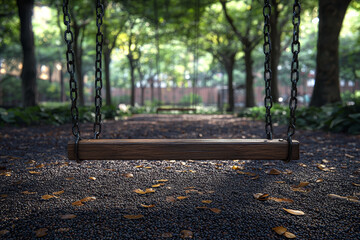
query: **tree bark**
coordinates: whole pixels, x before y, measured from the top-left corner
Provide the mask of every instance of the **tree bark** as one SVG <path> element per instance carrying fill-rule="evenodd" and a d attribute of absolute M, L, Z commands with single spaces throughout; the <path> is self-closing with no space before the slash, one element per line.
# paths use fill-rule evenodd
<path fill-rule="evenodd" d="M 316 70 L 315 84 L 310 105 L 319 107 L 327 104 L 341 101 L 339 78 L 339 56 L 338 52 L 339 46 L 339 36 L 345 14 L 348 6 L 351 0 L 319 0 L 319 25 L 317 47 Z"/>
<path fill-rule="evenodd" d="M 278 28 L 278 20 L 279 16 L 278 3 L 276 0 L 272 0 L 272 8 L 273 12 L 270 18 L 270 29 L 271 27 L 270 36 L 272 49 L 271 50 L 271 70 L 272 74 L 271 85 L 271 92 L 272 98 L 274 103 L 278 103 L 279 95 L 278 84 L 279 86 L 278 75 L 278 68 L 280 56 L 281 38 L 281 33 Z"/>
<path fill-rule="evenodd" d="M 135 78 L 134 74 L 135 68 L 133 65 L 132 60 L 128 60 L 130 61 L 130 65 L 131 79 L 131 106 L 135 106 Z"/>
<path fill-rule="evenodd" d="M 60 63 L 61 69 L 59 70 L 60 74 L 60 100 L 61 102 L 65 102 L 66 98 L 65 95 L 64 80 L 64 75 L 63 70 L 64 68 L 62 62 Z"/>
<path fill-rule="evenodd" d="M 246 96 L 245 107 L 254 107 L 255 105 L 254 89 L 253 85 L 254 79 L 252 71 L 252 68 L 253 62 L 251 54 L 251 50 L 246 50 L 248 51 L 244 51 L 245 55 L 244 57 L 245 62 L 246 74 Z"/>
<path fill-rule="evenodd" d="M 36 66 L 35 50 L 34 39 L 34 35 L 32 25 L 32 19 L 34 3 L 34 0 L 17 0 L 19 19 L 20 17 L 20 37 L 23 53 L 23 57 L 21 77 L 22 81 L 22 101 L 23 107 L 33 106 L 37 105 L 37 101 Z"/>
<path fill-rule="evenodd" d="M 106 94 L 106 105 L 111 105 L 111 91 L 110 74 L 110 70 L 111 54 L 108 50 L 106 46 L 104 49 L 104 62 L 105 78 L 106 88 L 105 86 Z"/>
<path fill-rule="evenodd" d="M 83 107 L 85 103 L 84 98 L 84 81 L 82 77 L 82 37 L 80 37 L 80 33 L 81 27 L 79 27 L 76 23 L 76 21 L 74 21 L 74 42 L 75 62 L 75 73 L 78 84 L 79 96 L 79 105 Z M 81 33 L 84 34 L 84 33 L 85 32 Z"/>
<path fill-rule="evenodd" d="M 229 105 L 226 111 L 231 112 L 235 111 L 234 110 L 234 97 L 233 78 L 233 72 L 235 63 L 235 59 L 236 53 L 234 54 L 229 55 L 231 56 L 226 57 L 226 60 L 224 57 L 224 66 L 227 73 L 228 79 L 228 105 Z"/>

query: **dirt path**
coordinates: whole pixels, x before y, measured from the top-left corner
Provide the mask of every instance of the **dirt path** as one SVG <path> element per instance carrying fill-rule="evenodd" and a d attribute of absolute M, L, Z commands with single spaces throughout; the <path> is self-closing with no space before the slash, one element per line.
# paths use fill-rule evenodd
<path fill-rule="evenodd" d="M 9 239 L 35 238 L 37 230 L 44 228 L 48 238 L 93 239 L 146 239 L 179 238 L 184 234 L 192 234 L 194 239 L 286 239 L 272 231 L 274 227 L 283 226 L 300 239 L 360 239 L 360 178 L 360 137 L 320 132 L 298 131 L 295 136 L 301 143 L 301 160 L 287 164 L 280 161 L 145 161 L 89 161 L 79 164 L 67 160 L 65 147 L 68 140 L 73 139 L 70 135 L 71 125 L 57 126 L 43 126 L 23 128 L 0 128 L 0 217 L 0 238 Z M 264 134 L 263 122 L 235 118 L 229 115 L 136 115 L 127 120 L 104 122 L 102 138 L 262 138 Z M 91 136 L 92 124 L 81 124 L 81 130 L 84 138 Z M 275 138 L 285 137 L 286 126 L 276 126 Z M 132 190 L 151 188 L 154 184 L 155 193 L 139 194 Z M 291 215 L 282 208 L 304 211 L 305 215 Z M 264 202 L 253 198 L 255 193 L 267 193 L 270 197 L 262 196 Z M 281 172 L 277 175 L 270 175 L 266 172 L 274 168 Z M 87 197 L 96 197 L 84 199 L 82 207 L 71 204 Z M 125 215 L 139 215 L 140 219 L 127 219 Z M 41 199 L 45 195 L 50 195 L 50 200 Z M 146 208 L 140 205 L 156 205 Z M 195 207 L 207 207 L 202 210 Z"/>

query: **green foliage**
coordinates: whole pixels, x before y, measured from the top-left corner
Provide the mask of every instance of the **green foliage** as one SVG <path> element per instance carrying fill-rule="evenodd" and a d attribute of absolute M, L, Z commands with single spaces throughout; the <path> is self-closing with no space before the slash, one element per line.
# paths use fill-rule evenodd
<path fill-rule="evenodd" d="M 189 105 L 197 103 L 195 104 L 201 104 L 202 102 L 202 97 L 200 95 L 191 93 L 186 95 L 185 95 L 180 99 L 179 104 L 182 105 Z"/>

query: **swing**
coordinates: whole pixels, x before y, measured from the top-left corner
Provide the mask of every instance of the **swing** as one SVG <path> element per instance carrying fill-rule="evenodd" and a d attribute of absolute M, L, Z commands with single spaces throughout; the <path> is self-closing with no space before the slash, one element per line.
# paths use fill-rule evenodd
<path fill-rule="evenodd" d="M 99 0 L 96 4 L 96 17 L 97 32 L 96 36 L 95 87 L 96 91 L 95 104 L 94 139 L 81 139 L 78 120 L 79 116 L 77 105 L 77 82 L 75 78 L 74 52 L 72 48 L 73 36 L 70 26 L 70 16 L 68 10 L 68 0 L 63 0 L 64 23 L 66 27 L 64 36 L 67 47 L 66 55 L 67 63 L 67 70 L 70 76 L 70 96 L 71 100 L 72 130 L 75 140 L 68 142 L 68 158 L 79 162 L 83 160 L 137 160 L 141 159 L 152 160 L 164 160 L 168 159 L 181 160 L 236 160 L 283 160 L 287 162 L 299 159 L 299 142 L 292 139 L 295 132 L 295 125 L 296 121 L 295 112 L 297 105 L 297 83 L 299 79 L 298 62 L 298 54 L 300 50 L 299 34 L 300 16 L 300 5 L 298 0 L 294 0 L 292 21 L 293 25 L 293 39 L 291 47 L 293 55 L 291 66 L 291 96 L 289 105 L 290 111 L 290 118 L 287 133 L 287 139 L 272 139 L 273 133 L 271 114 L 272 101 L 270 85 L 271 81 L 270 58 L 271 51 L 270 32 L 270 24 L 271 6 L 268 0 L 264 0 L 263 14 L 264 18 L 264 41 L 263 48 L 265 56 L 264 70 L 265 92 L 264 104 L 266 109 L 265 126 L 267 139 L 99 139 L 101 131 L 101 111 L 102 100 L 101 96 L 102 82 L 101 59 L 102 51 L 103 35 L 101 31 L 102 19 L 104 12 L 104 7 Z"/>

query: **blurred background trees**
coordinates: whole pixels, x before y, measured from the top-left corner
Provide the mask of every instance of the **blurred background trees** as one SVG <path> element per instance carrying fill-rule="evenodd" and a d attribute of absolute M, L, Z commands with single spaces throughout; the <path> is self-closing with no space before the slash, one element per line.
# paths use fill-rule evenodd
<path fill-rule="evenodd" d="M 263 105 L 264 90 L 263 71 L 264 64 L 263 45 L 263 2 L 255 0 L 186 0 L 182 1 L 170 0 L 106 0 L 102 30 L 104 34 L 103 57 L 103 103 L 107 105 L 124 103 L 134 105 L 213 105 L 233 112 L 238 108 Z M 41 102 L 60 102 L 68 100 L 68 76 L 66 72 L 64 29 L 62 14 L 62 1 L 32 1 L 11 0 L 2 2 L 0 13 L 0 107 L 33 106 Z M 314 1 L 302 0 L 300 37 L 301 45 L 300 59 L 299 104 L 318 106 L 340 101 L 350 94 L 360 90 L 360 69 L 359 65 L 360 47 L 360 5 L 359 1 L 325 0 Z M 88 1 L 70 1 L 70 11 L 74 36 L 73 48 L 76 55 L 76 78 L 79 84 L 79 105 L 93 105 L 94 91 L 94 72 L 96 29 L 95 3 Z M 272 55 L 271 68 L 273 74 L 272 93 L 274 102 L 286 103 L 289 97 L 292 29 L 292 1 L 271 0 L 272 7 L 271 26 Z"/>

